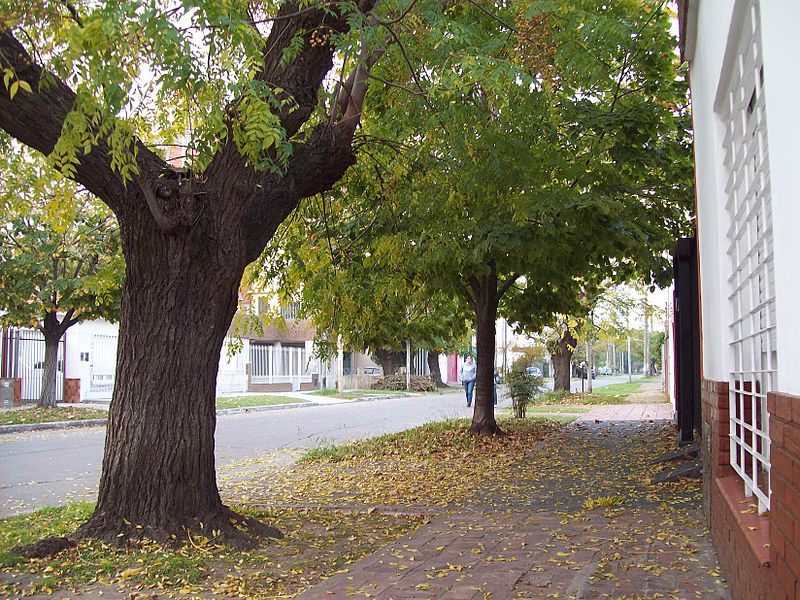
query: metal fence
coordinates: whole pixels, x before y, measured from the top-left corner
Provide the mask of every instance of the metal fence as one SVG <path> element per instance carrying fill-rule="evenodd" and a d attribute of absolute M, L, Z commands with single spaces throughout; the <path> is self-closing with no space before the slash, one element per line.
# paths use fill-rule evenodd
<path fill-rule="evenodd" d="M 726 207 L 730 222 L 728 234 L 731 274 L 728 278 L 733 317 L 730 327 L 730 345 L 734 361 L 731 371 L 730 412 L 731 465 L 743 480 L 746 495 L 757 497 L 760 513 L 769 509 L 771 496 L 769 416 L 767 409 L 767 393 L 775 388 L 777 368 L 775 281 L 773 251 L 772 208 L 766 138 L 767 134 L 759 19 L 756 7 L 751 5 L 720 111 L 725 127 L 723 144 L 728 175 L 726 184 L 727 200 Z"/>
<path fill-rule="evenodd" d="M 30 402 L 38 400 L 42 387 L 42 379 L 44 367 L 45 349 L 44 336 L 37 329 L 21 328 L 4 328 L 0 348 L 0 378 L 19 378 L 22 382 L 22 402 Z M 57 401 L 63 401 L 64 375 L 64 356 L 65 344 L 63 339 L 59 342 L 55 392 Z"/>

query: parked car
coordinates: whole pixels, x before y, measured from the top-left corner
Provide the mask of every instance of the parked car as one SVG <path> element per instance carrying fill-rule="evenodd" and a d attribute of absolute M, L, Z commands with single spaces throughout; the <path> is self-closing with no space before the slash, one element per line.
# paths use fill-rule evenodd
<path fill-rule="evenodd" d="M 608 366 L 604 366 L 599 369 L 599 374 L 602 375 L 611 375 L 613 374 L 613 370 L 609 367 Z"/>
<path fill-rule="evenodd" d="M 526 368 L 526 372 L 528 376 L 537 377 L 543 377 L 543 375 L 542 371 L 539 367 L 533 366 Z"/>

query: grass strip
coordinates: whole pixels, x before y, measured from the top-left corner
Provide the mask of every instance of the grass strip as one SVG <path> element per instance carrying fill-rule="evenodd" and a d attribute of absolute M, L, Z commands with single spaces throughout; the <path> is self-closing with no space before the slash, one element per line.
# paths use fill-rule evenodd
<path fill-rule="evenodd" d="M 108 415 L 108 411 L 100 409 L 95 409 L 71 407 L 43 408 L 35 407 L 24 407 L 26 408 L 0 411 L 0 425 L 11 425 L 32 424 L 93 419 L 105 419 Z"/>
<path fill-rule="evenodd" d="M 216 409 L 226 409 L 276 405 L 287 404 L 304 403 L 308 401 L 299 398 L 279 395 L 247 395 L 243 396 L 234 396 L 218 397 L 216 400 Z"/>

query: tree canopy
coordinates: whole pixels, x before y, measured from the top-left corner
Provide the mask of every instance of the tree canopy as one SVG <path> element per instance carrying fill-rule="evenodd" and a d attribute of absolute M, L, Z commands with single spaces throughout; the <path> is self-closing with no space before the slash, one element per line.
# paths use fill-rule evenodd
<path fill-rule="evenodd" d="M 415 23 L 417 35 L 406 43 L 388 48 L 384 59 L 374 68 L 376 109 L 364 115 L 362 160 L 343 182 L 331 213 L 356 212 L 365 200 L 374 207 L 355 234 L 352 221 L 341 230 L 319 219 L 319 227 L 305 238 L 308 245 L 322 247 L 327 236 L 337 245 L 366 238 L 368 246 L 353 251 L 359 265 L 366 253 L 371 266 L 455 297 L 473 314 L 478 336 L 479 380 L 491 378 L 494 350 L 494 320 L 499 312 L 532 331 L 552 322 L 553 314 L 579 311 L 586 290 L 636 277 L 648 283 L 667 283 L 672 271 L 665 253 L 691 226 L 692 178 L 685 81 L 677 61 L 664 2 L 628 1 L 602 6 L 580 0 L 563 3 L 535 2 L 525 6 L 507 5 L 488 13 L 470 4 L 455 5 L 448 13 L 447 37 L 442 37 L 436 21 Z M 494 432 L 490 395 L 477 403 L 473 429 Z M 313 274 L 303 285 L 315 285 Z"/>

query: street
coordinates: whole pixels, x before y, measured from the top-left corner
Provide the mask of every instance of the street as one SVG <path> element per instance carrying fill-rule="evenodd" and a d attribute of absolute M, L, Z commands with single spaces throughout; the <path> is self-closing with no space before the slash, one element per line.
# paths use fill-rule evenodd
<path fill-rule="evenodd" d="M 429 422 L 471 416 L 473 410 L 466 407 L 461 388 L 446 393 L 326 405 L 304 405 L 285 409 L 220 415 L 217 420 L 216 441 L 217 469 L 267 453 L 290 449 L 308 449 L 405 430 Z M 94 499 L 100 475 L 105 433 L 105 427 L 81 428 L 1 435 L 0 441 L 0 517 L 26 512 L 46 506 Z M 593 380 L 596 387 L 627 381 L 627 376 L 609 376 Z M 510 401 L 500 397 L 500 408 L 510 406 Z M 580 388 L 580 380 L 572 380 L 572 389 Z"/>

